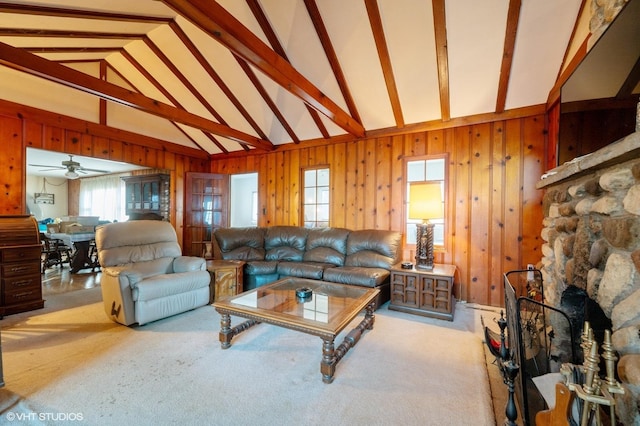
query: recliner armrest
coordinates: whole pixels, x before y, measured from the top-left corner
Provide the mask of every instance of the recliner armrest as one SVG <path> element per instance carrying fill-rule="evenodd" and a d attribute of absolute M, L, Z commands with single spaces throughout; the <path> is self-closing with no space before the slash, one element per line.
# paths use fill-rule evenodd
<path fill-rule="evenodd" d="M 175 273 L 195 271 L 202 270 L 206 270 L 206 261 L 204 258 L 191 256 L 179 256 L 174 259 L 173 264 L 173 270 Z"/>
<path fill-rule="evenodd" d="M 105 281 L 112 282 L 116 282 L 121 291 L 135 287 L 137 283 L 144 279 L 144 276 L 129 265 L 125 266 L 103 267 L 102 272 Z"/>

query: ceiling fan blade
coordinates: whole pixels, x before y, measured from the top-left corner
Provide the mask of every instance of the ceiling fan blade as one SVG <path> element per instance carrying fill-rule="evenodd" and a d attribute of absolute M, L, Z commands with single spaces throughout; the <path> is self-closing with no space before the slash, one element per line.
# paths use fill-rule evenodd
<path fill-rule="evenodd" d="M 77 171 L 91 172 L 104 173 L 111 173 L 108 171 L 104 170 L 87 168 L 81 167 L 77 167 L 76 170 Z"/>
<path fill-rule="evenodd" d="M 29 166 L 36 167 L 43 167 L 48 169 L 49 170 L 61 170 L 66 169 L 66 167 L 56 166 L 47 165 L 33 164 L 29 164 Z"/>

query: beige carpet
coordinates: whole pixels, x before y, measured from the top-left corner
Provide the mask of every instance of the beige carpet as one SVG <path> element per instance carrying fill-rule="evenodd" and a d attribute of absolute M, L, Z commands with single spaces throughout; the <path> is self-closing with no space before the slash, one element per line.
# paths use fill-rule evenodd
<path fill-rule="evenodd" d="M 109 322 L 104 314 L 98 288 L 49 298 L 48 309 L 6 317 L 1 323 L 5 387 L 0 390 L 0 424 L 12 419 L 15 424 L 59 424 L 66 419 L 69 424 L 106 425 L 138 424 L 285 425 L 343 424 L 348 425 L 495 425 L 481 333 L 480 315 L 486 313 L 459 303 L 454 323 L 390 311 L 384 306 L 376 312 L 376 323 L 338 365 L 334 383 L 323 384 L 319 370 L 322 341 L 316 337 L 264 324 L 258 325 L 236 337 L 230 350 L 222 350 L 217 339 L 219 315 L 209 306 L 140 327 L 129 328 Z M 77 307 L 60 311 L 67 303 Z"/>

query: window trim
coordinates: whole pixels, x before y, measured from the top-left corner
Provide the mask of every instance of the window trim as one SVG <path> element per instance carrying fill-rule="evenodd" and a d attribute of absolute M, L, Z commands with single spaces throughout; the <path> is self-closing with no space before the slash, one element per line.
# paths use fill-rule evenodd
<path fill-rule="evenodd" d="M 409 224 L 408 219 L 408 207 L 409 203 L 408 196 L 408 188 L 409 184 L 408 175 L 408 163 L 416 161 L 424 161 L 438 159 L 444 160 L 444 192 L 443 196 L 444 210 L 443 227 L 444 243 L 438 245 L 434 244 L 434 252 L 445 252 L 449 251 L 451 236 L 449 231 L 450 225 L 450 219 L 449 190 L 450 185 L 448 152 L 441 154 L 430 154 L 408 157 L 404 157 L 403 168 L 403 217 L 402 215 L 404 247 L 409 250 L 415 250 L 416 244 L 407 242 L 407 238 L 406 231 Z M 418 182 L 430 182 L 428 181 L 415 181 Z"/>
<path fill-rule="evenodd" d="M 331 227 L 331 215 L 333 200 L 333 194 L 331 188 L 331 169 L 329 165 L 325 164 L 323 165 L 318 165 L 303 167 L 300 170 L 301 191 L 300 198 L 300 220 L 301 226 L 306 227 L 305 214 L 305 208 L 306 204 L 305 195 L 306 184 L 305 179 L 305 172 L 312 170 L 327 170 L 329 175 L 329 180 L 327 186 L 329 194 L 328 209 L 327 227 Z M 315 224 L 314 228 L 317 228 L 318 221 L 316 215 L 316 220 L 313 221 Z M 317 181 L 314 187 L 318 188 Z M 317 203 L 317 199 L 315 205 L 321 204 L 325 203 Z"/>

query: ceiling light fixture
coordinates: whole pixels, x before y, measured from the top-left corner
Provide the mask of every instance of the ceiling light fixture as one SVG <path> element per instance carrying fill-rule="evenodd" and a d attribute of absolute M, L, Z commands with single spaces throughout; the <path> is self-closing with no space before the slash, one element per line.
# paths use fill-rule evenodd
<path fill-rule="evenodd" d="M 79 177 L 79 175 L 75 172 L 70 170 L 65 173 L 65 176 L 70 179 L 75 179 Z"/>

